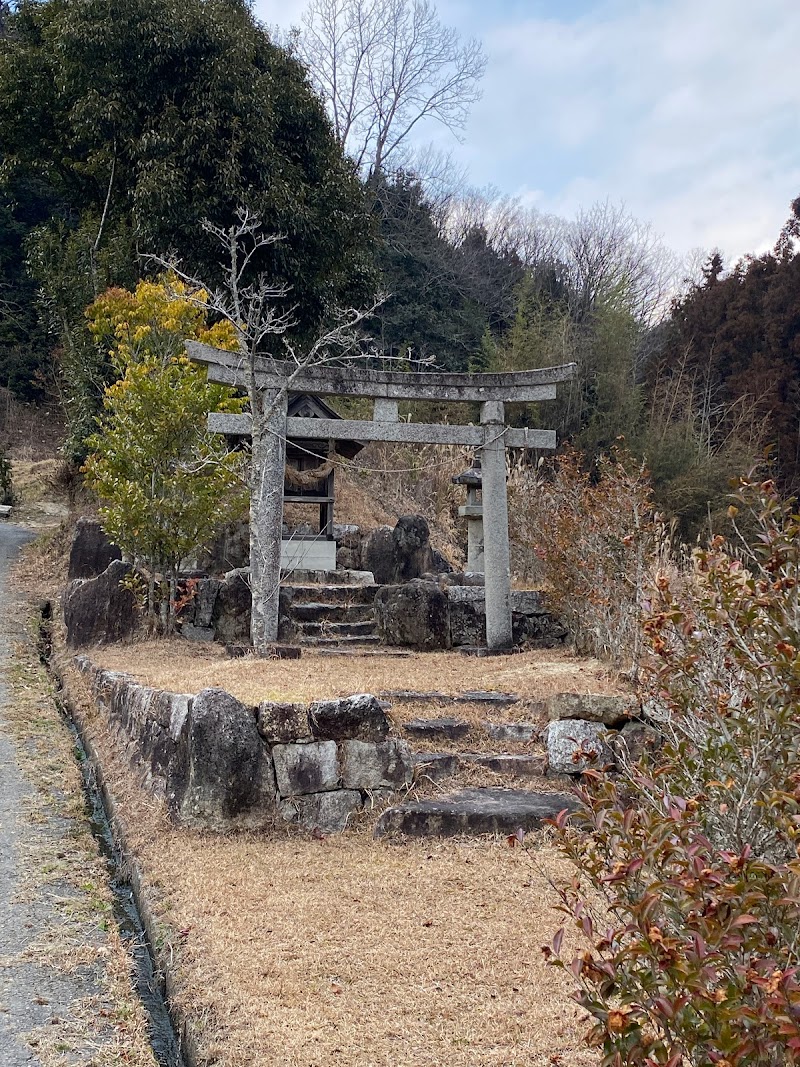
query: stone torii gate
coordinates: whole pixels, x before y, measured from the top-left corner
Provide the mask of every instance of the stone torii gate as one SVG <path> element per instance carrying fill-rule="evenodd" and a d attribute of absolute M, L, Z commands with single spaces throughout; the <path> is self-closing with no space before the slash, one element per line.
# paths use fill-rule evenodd
<path fill-rule="evenodd" d="M 265 434 L 271 446 L 253 456 L 255 484 L 266 486 L 264 497 L 273 503 L 258 521 L 269 526 L 271 533 L 259 529 L 260 544 L 269 544 L 279 561 L 251 576 L 251 582 L 268 577 L 271 585 L 279 571 L 286 438 L 327 439 L 460 445 L 480 450 L 485 534 L 484 557 L 487 644 L 490 650 L 502 651 L 512 646 L 512 626 L 506 473 L 506 448 L 553 450 L 556 446 L 556 431 L 506 427 L 504 403 L 555 400 L 557 383 L 569 380 L 574 375 L 575 364 L 521 372 L 498 374 L 470 374 L 371 370 L 352 366 L 311 365 L 299 368 L 265 357 L 258 357 L 251 369 L 239 354 L 215 349 L 196 341 L 185 342 L 190 360 L 207 366 L 208 381 L 250 390 L 253 369 Z M 364 397 L 374 400 L 373 420 L 360 420 L 287 417 L 288 391 L 319 396 Z M 480 403 L 480 426 L 398 422 L 398 400 Z M 244 436 L 252 434 L 252 415 L 210 414 L 207 428 L 216 433 Z M 266 623 L 266 640 L 277 641 L 278 601 L 275 589 L 263 588 L 263 596 L 272 606 Z"/>

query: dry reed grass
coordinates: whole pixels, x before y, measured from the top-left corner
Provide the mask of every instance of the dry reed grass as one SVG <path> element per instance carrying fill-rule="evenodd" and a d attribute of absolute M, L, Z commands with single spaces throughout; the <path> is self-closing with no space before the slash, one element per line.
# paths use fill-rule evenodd
<path fill-rule="evenodd" d="M 503 657 L 467 657 L 454 652 L 414 653 L 407 657 L 350 654 L 345 656 L 326 656 L 306 649 L 299 660 L 258 659 L 250 656 L 231 660 L 218 645 L 195 646 L 177 638 L 109 646 L 92 652 L 93 661 L 101 667 L 128 672 L 145 685 L 180 692 L 196 692 L 207 687 L 221 687 L 249 705 L 268 700 L 307 702 L 366 692 L 377 694 L 393 690 L 439 691 L 452 696 L 471 690 L 513 692 L 525 700 L 540 700 L 557 692 L 626 692 L 599 661 L 579 658 L 565 650 L 530 651 Z M 413 717 L 415 706 L 395 704 L 396 715 Z M 511 706 L 506 714 L 524 718 L 526 713 Z"/>

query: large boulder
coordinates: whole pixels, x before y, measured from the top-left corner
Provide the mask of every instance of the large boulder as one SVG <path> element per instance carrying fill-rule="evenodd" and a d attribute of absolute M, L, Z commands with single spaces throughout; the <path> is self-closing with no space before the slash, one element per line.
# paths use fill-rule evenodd
<path fill-rule="evenodd" d="M 552 721 L 571 719 L 579 719 L 612 727 L 619 726 L 629 721 L 640 710 L 633 697 L 600 694 L 557 693 L 546 700 L 546 708 L 548 719 Z"/>
<path fill-rule="evenodd" d="M 614 764 L 614 755 L 607 739 L 608 730 L 601 724 L 576 719 L 551 722 L 546 731 L 546 743 L 549 769 L 552 773 L 571 774 L 579 774 L 588 769 L 601 770 Z"/>
<path fill-rule="evenodd" d="M 567 629 L 549 611 L 540 592 L 529 590 L 512 590 L 511 596 L 513 645 L 518 646 L 533 643 L 540 647 L 549 647 L 562 644 L 567 635 Z M 447 584 L 450 607 L 450 640 L 453 647 L 464 645 L 485 645 L 486 636 L 485 589 L 471 581 L 458 584 L 450 580 Z"/>
<path fill-rule="evenodd" d="M 71 546 L 68 567 L 68 578 L 72 580 L 82 578 L 94 578 L 103 573 L 112 562 L 122 559 L 121 549 L 110 541 L 99 521 L 83 517 L 78 519 L 75 529 Z"/>
<path fill-rule="evenodd" d="M 67 585 L 63 598 L 63 613 L 66 630 L 66 642 L 69 647 L 78 647 L 96 644 L 105 644 L 126 639 L 132 635 L 138 625 L 139 611 L 135 594 L 122 584 L 123 580 L 133 573 L 133 566 L 116 559 L 98 577 L 74 580 Z"/>
<path fill-rule="evenodd" d="M 385 586 L 377 591 L 374 603 L 378 631 L 385 644 L 400 646 L 409 646 L 424 650 L 443 649 L 449 647 L 449 616 L 447 596 L 436 583 L 414 580 L 403 585 Z"/>
<path fill-rule="evenodd" d="M 254 826 L 265 824 L 275 812 L 275 778 L 270 757 L 258 733 L 254 711 L 223 690 L 211 688 L 202 690 L 193 701 L 188 715 L 188 769 L 186 789 L 180 804 L 180 814 L 187 824 L 225 830 L 233 825 Z"/>
<path fill-rule="evenodd" d="M 395 543 L 392 529 L 387 526 L 381 526 L 372 531 L 363 544 L 361 555 L 362 566 L 367 570 L 373 573 L 375 584 L 384 585 L 394 583 L 396 579 Z"/>

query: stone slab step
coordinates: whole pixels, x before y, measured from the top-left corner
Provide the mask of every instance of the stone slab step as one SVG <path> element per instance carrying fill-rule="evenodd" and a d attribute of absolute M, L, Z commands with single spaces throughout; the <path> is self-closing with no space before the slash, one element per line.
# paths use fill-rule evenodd
<path fill-rule="evenodd" d="M 490 691 L 467 691 L 454 695 L 436 691 L 390 690 L 379 694 L 383 698 L 403 703 L 410 703 L 414 702 L 423 703 L 463 704 L 468 703 L 484 704 L 492 706 L 509 706 L 518 702 L 521 698 L 515 694 Z"/>
<path fill-rule="evenodd" d="M 425 719 L 419 718 L 411 720 L 403 724 L 403 730 L 413 737 L 423 739 L 436 739 L 457 740 L 467 735 L 470 729 L 470 724 L 466 721 L 450 717 Z"/>
<path fill-rule="evenodd" d="M 327 648 L 320 648 L 315 651 L 321 656 L 354 655 L 366 657 L 381 657 L 404 658 L 410 658 L 415 654 L 407 650 L 387 647 L 382 647 L 375 649 L 364 647 L 349 648 L 345 647 L 329 647 Z"/>
<path fill-rule="evenodd" d="M 438 781 L 455 775 L 461 770 L 468 767 L 484 768 L 510 778 L 525 778 L 540 777 L 546 774 L 547 762 L 544 754 L 475 753 L 469 752 L 449 753 L 433 752 L 412 754 L 412 760 L 416 779 L 425 778 L 431 781 Z"/>
<path fill-rule="evenodd" d="M 426 778 L 430 781 L 438 781 L 447 777 L 451 777 L 457 773 L 460 767 L 459 754 L 451 753 L 430 752 L 432 753 L 418 753 L 412 754 L 412 763 L 415 779 Z"/>
<path fill-rule="evenodd" d="M 328 637 L 316 636 L 300 637 L 299 642 L 304 647 L 328 648 L 336 646 L 342 648 L 356 648 L 380 645 L 380 636 L 373 634 L 369 634 L 362 636 L 352 636 Z"/>
<path fill-rule="evenodd" d="M 338 622 L 375 621 L 374 606 L 370 603 L 356 603 L 352 604 L 312 602 L 293 602 L 289 609 L 289 615 L 295 622 L 322 622 L 327 621 Z"/>
<path fill-rule="evenodd" d="M 375 620 L 356 622 L 343 621 L 335 622 L 305 622 L 299 625 L 299 633 L 301 637 L 335 637 L 339 638 L 354 637 L 370 637 L 375 635 Z"/>
<path fill-rule="evenodd" d="M 426 778 L 432 782 L 442 781 L 443 778 L 451 778 L 466 767 L 484 767 L 508 778 L 540 778 L 547 773 L 547 760 L 544 754 L 527 755 L 508 752 L 415 752 L 412 756 L 415 778 Z"/>
<path fill-rule="evenodd" d="M 576 799 L 566 794 L 542 793 L 517 789 L 489 788 L 471 788 L 440 798 L 407 802 L 388 808 L 379 818 L 375 831 L 376 838 L 391 833 L 400 833 L 416 837 L 446 837 L 461 834 L 475 835 L 486 834 L 512 834 L 520 829 L 527 831 L 534 830 L 566 808 L 573 811 L 577 806 Z"/>
<path fill-rule="evenodd" d="M 310 584 L 306 585 L 284 583 L 281 588 L 282 596 L 292 604 L 306 603 L 345 604 L 358 604 L 373 603 L 379 585 Z"/>
<path fill-rule="evenodd" d="M 502 753 L 494 754 L 465 752 L 457 754 L 462 765 L 479 767 L 512 777 L 537 777 L 546 774 L 547 762 L 545 754 L 516 754 Z"/>
<path fill-rule="evenodd" d="M 524 722 L 500 723 L 485 722 L 484 726 L 488 737 L 493 740 L 503 742 L 526 742 L 538 738 L 542 729 L 534 723 Z"/>

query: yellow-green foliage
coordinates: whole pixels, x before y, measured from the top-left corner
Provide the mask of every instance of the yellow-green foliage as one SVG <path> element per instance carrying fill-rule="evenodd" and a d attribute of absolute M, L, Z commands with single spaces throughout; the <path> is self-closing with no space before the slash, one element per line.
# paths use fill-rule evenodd
<path fill-rule="evenodd" d="M 87 309 L 90 330 L 99 342 L 111 343 L 110 356 L 122 377 L 105 391 L 103 415 L 98 419 L 99 429 L 87 440 L 91 452 L 83 469 L 88 483 L 101 500 L 101 517 L 107 533 L 140 567 L 174 581 L 182 560 L 204 545 L 220 522 L 243 504 L 243 484 L 240 474 L 241 454 L 226 452 L 223 438 L 207 433 L 206 422 L 209 411 L 240 412 L 243 403 L 229 388 L 208 384 L 203 370 L 191 364 L 183 352 L 183 340 L 190 337 L 227 348 L 235 348 L 234 330 L 225 323 L 208 328 L 196 294 L 189 294 L 179 283 L 166 279 L 156 282 L 141 282 L 134 293 L 112 288 Z M 152 583 L 150 611 L 154 609 Z"/>
<path fill-rule="evenodd" d="M 118 373 L 123 374 L 131 362 L 163 361 L 182 355 L 184 339 L 194 339 L 224 350 L 235 350 L 237 346 L 235 330 L 231 323 L 224 320 L 208 328 L 204 308 L 208 296 L 203 290 L 192 291 L 177 277 L 170 275 L 155 281 L 139 281 L 134 293 L 122 288 L 110 288 L 87 308 L 86 314 L 89 332 L 99 344 L 108 346 L 108 354 Z"/>

